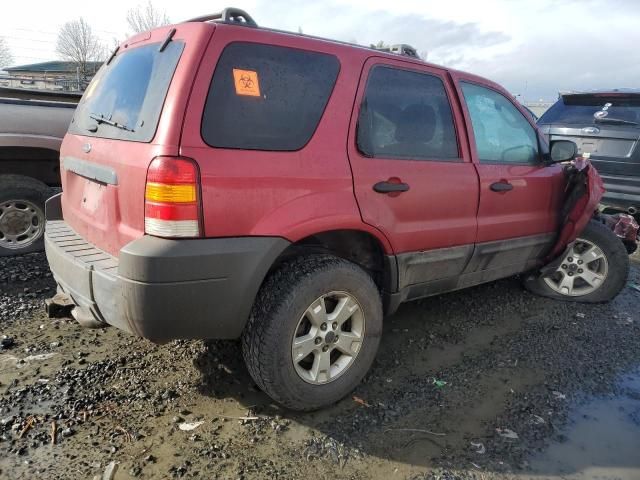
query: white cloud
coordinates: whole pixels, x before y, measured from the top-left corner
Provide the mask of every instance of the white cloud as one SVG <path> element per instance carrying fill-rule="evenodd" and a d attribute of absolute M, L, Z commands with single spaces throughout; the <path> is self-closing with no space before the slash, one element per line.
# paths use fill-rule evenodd
<path fill-rule="evenodd" d="M 633 0 L 471 0 L 465 1 L 417 0 L 330 0 L 241 0 L 236 5 L 250 12 L 260 25 L 294 31 L 302 27 L 305 33 L 366 44 L 382 40 L 388 43 L 410 43 L 421 52 L 428 52 L 428 60 L 483 75 L 500 83 L 514 93 L 524 94 L 528 99 L 543 97 L 553 100 L 558 90 L 627 86 L 636 86 L 640 75 L 637 47 L 640 43 L 640 2 Z M 27 63 L 54 58 L 56 32 L 65 21 L 83 15 L 106 41 L 125 37 L 125 12 L 135 3 L 127 0 L 52 2 L 48 0 L 35 0 L 27 3 L 8 2 L 0 19 L 0 30 L 12 48 L 16 62 Z M 174 22 L 224 8 L 230 2 L 200 0 L 178 3 L 168 0 L 154 0 L 156 6 L 166 11 Z"/>

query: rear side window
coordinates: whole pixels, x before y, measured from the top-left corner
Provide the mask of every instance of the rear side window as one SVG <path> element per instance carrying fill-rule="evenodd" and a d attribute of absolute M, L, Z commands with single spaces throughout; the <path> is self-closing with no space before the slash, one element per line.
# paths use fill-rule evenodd
<path fill-rule="evenodd" d="M 459 153 L 451 109 L 442 80 L 437 76 L 382 66 L 376 66 L 371 71 L 367 84 L 358 122 L 357 139 L 358 148 L 363 155 L 370 157 L 427 160 L 459 160 Z"/>
<path fill-rule="evenodd" d="M 339 63 L 336 57 L 326 54 L 270 45 L 237 42 L 227 45 L 218 62 L 210 87 L 204 111 L 201 130 L 202 137 L 209 146 L 224 148 L 277 151 L 293 151 L 301 149 L 309 142 L 319 123 L 336 81 L 339 70 Z"/>
<path fill-rule="evenodd" d="M 612 96 L 577 94 L 575 95 L 566 95 L 559 99 L 540 119 L 538 123 L 545 124 L 590 125 L 596 123 L 615 125 L 625 125 L 637 128 L 640 124 L 640 95 L 634 96 Z"/>
<path fill-rule="evenodd" d="M 126 50 L 115 57 L 109 65 L 103 65 L 88 87 L 79 104 L 69 129 L 70 133 L 107 138 L 147 142 L 151 141 L 155 133 L 160 115 L 169 86 L 185 44 L 180 41 L 172 41 L 162 53 L 157 43 Z"/>

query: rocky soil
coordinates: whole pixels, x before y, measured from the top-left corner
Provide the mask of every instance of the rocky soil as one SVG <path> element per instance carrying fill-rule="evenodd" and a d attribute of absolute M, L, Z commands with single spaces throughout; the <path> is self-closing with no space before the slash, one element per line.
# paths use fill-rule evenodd
<path fill-rule="evenodd" d="M 520 477 L 528 472 L 530 458 L 553 442 L 562 442 L 570 409 L 591 396 L 615 393 L 616 378 L 640 364 L 640 290 L 640 264 L 635 260 L 628 286 L 615 301 L 600 306 L 558 302 L 533 296 L 523 290 L 516 278 L 408 304 L 387 321 L 376 365 L 351 397 L 326 410 L 303 415 L 280 409 L 255 387 L 242 363 L 238 342 L 181 341 L 158 346 L 113 329 L 83 330 L 72 319 L 48 319 L 42 303 L 56 292 L 43 253 L 0 260 L 0 478 L 99 478 L 115 473 L 115 478 L 210 478 L 231 479 L 298 478 L 391 479 L 480 479 Z"/>

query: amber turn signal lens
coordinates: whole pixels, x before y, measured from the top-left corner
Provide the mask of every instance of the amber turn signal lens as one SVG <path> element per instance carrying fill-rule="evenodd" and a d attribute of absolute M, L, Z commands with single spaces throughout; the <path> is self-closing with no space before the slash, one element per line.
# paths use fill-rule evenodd
<path fill-rule="evenodd" d="M 146 183 L 145 200 L 156 202 L 181 203 L 191 203 L 196 201 L 196 186 L 192 184 L 174 184 Z"/>

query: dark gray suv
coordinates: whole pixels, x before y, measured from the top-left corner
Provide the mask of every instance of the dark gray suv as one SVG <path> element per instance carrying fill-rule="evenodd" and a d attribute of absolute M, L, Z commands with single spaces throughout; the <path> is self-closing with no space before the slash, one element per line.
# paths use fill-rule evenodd
<path fill-rule="evenodd" d="M 587 152 L 591 154 L 591 160 L 604 180 L 607 191 L 602 201 L 606 207 L 630 213 L 638 218 L 640 213 L 640 122 L 640 90 L 621 89 L 595 92 L 561 94 L 559 99 L 538 121 L 541 130 L 549 140 L 567 139 L 576 143 L 579 153 Z"/>

